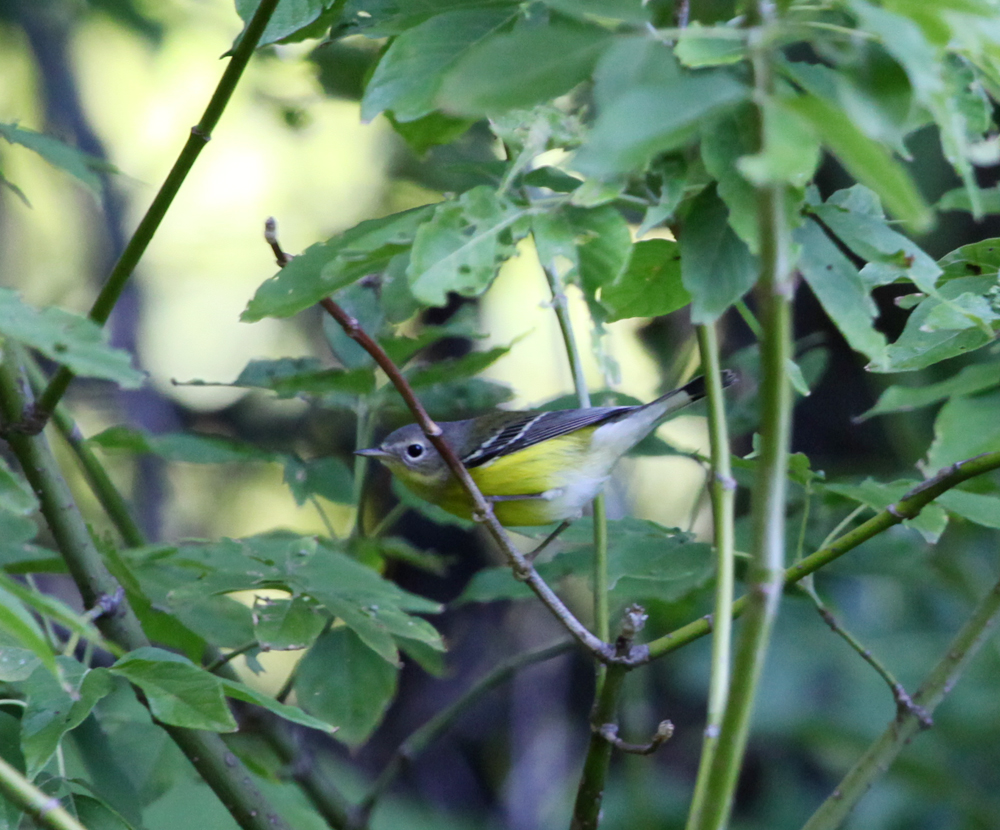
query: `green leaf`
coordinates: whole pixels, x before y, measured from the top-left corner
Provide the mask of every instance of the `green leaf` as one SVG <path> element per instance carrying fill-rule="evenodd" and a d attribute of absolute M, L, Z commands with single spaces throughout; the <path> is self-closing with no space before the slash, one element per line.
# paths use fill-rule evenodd
<path fill-rule="evenodd" d="M 945 192 L 934 206 L 941 211 L 955 211 L 974 212 L 968 189 L 964 187 L 960 187 Z M 984 214 L 991 214 L 1000 213 L 1000 186 L 979 190 L 980 211 Z"/>
<path fill-rule="evenodd" d="M 15 291 L 0 287 L 0 335 L 19 341 L 39 351 L 52 360 L 65 365 L 78 375 L 111 380 L 126 388 L 137 388 L 142 385 L 145 375 L 132 367 L 132 358 L 126 351 L 108 346 L 106 332 L 91 320 L 54 307 L 38 310 L 22 301 Z"/>
<path fill-rule="evenodd" d="M 15 597 L 0 587 L 0 632 L 6 635 L 5 640 L 18 643 L 37 657 L 46 669 L 54 676 L 58 676 L 59 670 L 51 647 L 47 642 L 35 620 Z"/>
<path fill-rule="evenodd" d="M 67 568 L 65 562 L 60 555 L 53 551 L 35 544 L 7 541 L 0 541 L 0 568 L 8 574 L 67 573 Z"/>
<path fill-rule="evenodd" d="M 250 388 L 262 388 L 271 389 L 276 384 L 296 375 L 321 371 L 322 367 L 319 360 L 314 357 L 306 357 L 294 358 L 287 357 L 274 360 L 258 359 L 250 361 L 240 373 L 232 385 Z"/>
<path fill-rule="evenodd" d="M 107 162 L 83 152 L 51 136 L 28 129 L 19 127 L 16 123 L 0 123 L 0 135 L 10 143 L 23 146 L 35 152 L 50 164 L 74 177 L 88 189 L 95 197 L 100 195 L 102 187 L 101 173 L 117 172 L 116 168 Z"/>
<path fill-rule="evenodd" d="M 514 394 L 509 386 L 477 377 L 464 380 L 438 384 L 422 389 L 420 396 L 421 402 L 433 419 L 454 420 L 481 414 L 511 400 Z M 400 398 L 394 396 L 385 402 L 388 409 L 410 418 L 410 412 Z"/>
<path fill-rule="evenodd" d="M 110 693 L 112 685 L 107 670 L 102 668 L 88 669 L 70 657 L 57 657 L 61 681 L 39 665 L 26 681 L 23 686 L 27 704 L 22 720 L 22 747 L 26 763 L 26 775 L 33 779 L 49 761 L 58 748 L 63 736 L 82 722 L 100 699 Z"/>
<path fill-rule="evenodd" d="M 453 602 L 455 606 L 467 603 L 484 603 L 505 600 L 531 599 L 535 594 L 523 582 L 515 579 L 508 567 L 490 567 L 477 571 L 459 596 Z M 547 581 L 553 576 L 549 574 L 545 577 Z"/>
<path fill-rule="evenodd" d="M 414 390 L 440 383 L 447 383 L 468 378 L 479 374 L 509 352 L 512 346 L 500 346 L 484 351 L 473 351 L 461 357 L 438 361 L 419 367 L 407 372 L 407 377 Z"/>
<path fill-rule="evenodd" d="M 279 458 L 278 454 L 262 450 L 247 444 L 218 436 L 209 436 L 190 433 L 172 433 L 153 435 L 143 431 L 119 425 L 111 427 L 88 439 L 88 443 L 109 450 L 124 450 L 136 453 L 150 453 L 169 461 L 192 463 L 228 463 L 252 461 L 274 461 Z"/>
<path fill-rule="evenodd" d="M 592 302 L 602 289 L 620 278 L 629 262 L 633 247 L 629 225 L 618 209 L 610 205 L 601 205 L 593 208 L 565 207 L 556 212 L 543 213 L 532 217 L 532 230 L 539 261 L 548 269 L 562 270 L 562 259 L 569 263 L 569 268 L 563 276 L 564 281 L 579 285 L 597 317 L 604 317 L 604 308 L 594 308 Z"/>
<path fill-rule="evenodd" d="M 963 330 L 975 325 L 984 331 L 988 337 L 992 337 L 994 324 L 1000 317 L 993 307 L 990 298 L 969 292 L 965 292 L 953 298 L 948 303 L 939 303 L 930 308 L 922 325 L 922 330 L 927 332 Z"/>
<path fill-rule="evenodd" d="M 757 115 L 754 107 L 747 103 L 726 111 L 706 121 L 702 126 L 700 147 L 701 157 L 706 169 L 717 181 L 717 192 L 728 209 L 728 222 L 739 236 L 753 252 L 758 246 L 758 201 L 755 188 L 738 169 L 737 162 L 756 150 Z"/>
<path fill-rule="evenodd" d="M 128 680 L 144 691 L 153 716 L 164 723 L 181 727 L 219 732 L 232 732 L 237 730 L 237 725 L 225 701 L 222 682 L 218 678 L 193 664 L 184 657 L 153 647 L 142 647 L 131 652 L 116 662 L 109 671 Z"/>
<path fill-rule="evenodd" d="M 953 489 L 947 491 L 936 498 L 936 502 L 952 513 L 982 526 L 995 529 L 1000 529 L 1000 499 L 996 496 L 970 492 L 958 489 Z"/>
<path fill-rule="evenodd" d="M 923 386 L 891 386 L 883 392 L 874 406 L 854 420 L 861 421 L 879 415 L 894 412 L 907 412 L 937 403 L 952 397 L 974 394 L 1000 385 L 1000 363 L 981 363 L 967 366 L 948 379 Z"/>
<path fill-rule="evenodd" d="M 626 270 L 612 283 L 603 287 L 600 296 L 600 301 L 609 311 L 608 322 L 633 317 L 651 317 L 668 314 L 688 304 L 691 298 L 681 281 L 681 271 L 679 247 L 673 240 L 652 239 L 634 243 Z"/>
<path fill-rule="evenodd" d="M 369 394 L 375 390 L 375 376 L 374 369 L 370 367 L 353 369 L 332 368 L 300 373 L 274 379 L 269 386 L 281 398 L 300 396 L 317 398 L 321 399 L 338 394 L 361 396 Z"/>
<path fill-rule="evenodd" d="M 858 185 L 835 193 L 824 204 L 811 206 L 811 210 L 843 243 L 868 263 L 861 272 L 861 277 L 872 287 L 891 283 L 900 280 L 910 280 L 926 293 L 934 293 L 936 281 L 942 272 L 941 267 L 915 243 L 890 227 L 883 215 L 876 195 L 866 188 Z"/>
<path fill-rule="evenodd" d="M 583 19 L 593 17 L 605 20 L 614 20 L 637 24 L 644 24 L 650 22 L 650 10 L 644 0 L 541 0 L 545 5 L 562 13 Z"/>
<path fill-rule="evenodd" d="M 990 452 L 1000 449 L 1000 420 L 996 416 L 1000 402 L 1000 390 L 973 395 L 951 398 L 940 410 L 934 424 L 934 438 L 929 449 L 925 472 L 928 476 L 953 463 L 967 459 L 985 452 Z"/>
<path fill-rule="evenodd" d="M 743 33 L 728 26 L 706 27 L 694 20 L 687 28 L 681 32 L 674 53 L 681 63 L 690 68 L 698 68 L 738 63 L 746 58 L 746 45 L 742 37 Z M 718 36 L 712 36 L 712 32 L 719 32 Z"/>
<path fill-rule="evenodd" d="M 421 156 L 434 146 L 450 144 L 465 134 L 476 121 L 469 119 L 457 118 L 435 111 L 415 120 L 401 121 L 391 113 L 388 114 L 389 120 L 396 133 L 400 135 L 417 155 Z"/>
<path fill-rule="evenodd" d="M 333 0 L 280 0 L 267 25 L 258 44 L 258 48 L 280 41 L 300 40 L 304 38 L 294 36 L 302 30 L 307 30 L 309 36 L 317 37 L 322 35 L 322 30 L 314 31 L 310 29 L 329 9 L 337 4 Z M 243 22 L 247 24 L 260 4 L 260 0 L 235 0 L 236 10 Z"/>
<path fill-rule="evenodd" d="M 438 604 L 404 591 L 369 568 L 312 537 L 302 537 L 287 533 L 276 533 L 239 540 L 226 539 L 208 544 L 189 544 L 166 549 L 154 548 L 150 552 L 156 573 L 176 573 L 175 581 L 164 592 L 164 600 L 179 613 L 211 597 L 240 605 L 219 595 L 244 590 L 275 588 L 312 599 L 357 632 L 363 641 L 387 661 L 395 664 L 398 659 L 394 636 L 421 639 L 443 649 L 440 636 L 431 625 L 407 612 L 436 613 L 440 608 Z M 240 633 L 243 643 L 252 636 L 252 632 Z M 142 579 L 144 569 L 137 568 Z"/>
<path fill-rule="evenodd" d="M 82 825 L 91 830 L 134 830 L 133 826 L 121 815 L 102 800 L 82 793 L 74 793 L 72 799 L 72 810 Z"/>
<path fill-rule="evenodd" d="M 298 650 L 306 648 L 312 643 L 322 630 L 326 622 L 326 617 L 318 611 L 316 605 L 301 597 L 278 599 L 257 596 L 254 600 L 253 611 L 253 619 L 256 638 L 263 650 Z"/>
<path fill-rule="evenodd" d="M 648 521 L 627 518 L 609 521 L 609 583 L 615 603 L 656 599 L 667 602 L 676 601 L 704 583 L 712 572 L 711 546 L 693 542 L 689 535 Z M 540 574 L 551 584 L 568 576 L 590 579 L 592 575 L 592 554 L 589 548 L 593 538 L 592 521 L 586 518 L 577 522 L 564 533 L 559 543 L 572 547 L 557 554 L 553 560 L 537 566 Z M 458 599 L 458 603 L 528 598 L 534 594 L 515 578 L 508 568 L 490 568 L 477 573 Z"/>
<path fill-rule="evenodd" d="M 594 296 L 601 287 L 614 282 L 627 266 L 632 250 L 632 241 L 628 223 L 617 208 L 607 205 L 590 208 L 570 208 L 566 211 L 577 249 L 577 272 L 579 284 L 588 298 Z"/>
<path fill-rule="evenodd" d="M 1000 275 L 1000 239 L 992 238 L 964 245 L 944 256 L 938 263 L 943 272 L 940 278 L 941 282 L 963 277 L 990 277 L 997 279 Z"/>
<path fill-rule="evenodd" d="M 972 144 L 990 129 L 992 107 L 970 67 L 957 60 L 949 60 L 944 51 L 947 42 L 935 42 L 948 27 L 944 20 L 938 20 L 935 34 L 922 30 L 918 24 L 906 16 L 906 5 L 899 9 L 901 13 L 856 1 L 853 6 L 864 28 L 875 34 L 881 43 L 905 70 L 917 99 L 932 116 L 937 125 L 943 153 L 962 179 L 976 215 L 982 214 L 978 199 L 978 189 L 971 160 L 975 152 Z M 978 23 L 966 23 L 963 28 L 975 27 Z"/>
<path fill-rule="evenodd" d="M 397 36 L 375 68 L 362 99 L 361 116 L 364 121 L 369 121 L 384 110 L 391 110 L 397 122 L 412 122 L 436 110 L 436 99 L 447 71 L 453 67 L 468 50 L 510 21 L 514 12 L 509 8 L 450 10 L 431 18 Z"/>
<path fill-rule="evenodd" d="M 737 162 L 738 169 L 745 177 L 756 185 L 767 185 L 777 183 L 786 183 L 799 188 L 804 187 L 813 177 L 821 158 L 820 146 L 809 124 L 787 104 L 787 98 L 768 98 L 763 105 L 764 146 L 760 152 L 745 156 Z"/>
<path fill-rule="evenodd" d="M 856 180 L 877 193 L 892 213 L 916 230 L 925 230 L 931 224 L 932 214 L 908 173 L 883 146 L 869 138 L 836 106 L 821 98 L 808 94 L 786 101 L 787 107 L 811 125 L 816 134 Z"/>
<path fill-rule="evenodd" d="M 26 680 L 39 665 L 40 661 L 32 650 L 10 646 L 5 646 L 0 652 L 0 681 L 10 683 Z"/>
<path fill-rule="evenodd" d="M 629 172 L 646 164 L 653 155 L 684 146 L 693 139 L 699 126 L 721 110 L 732 106 L 747 98 L 747 88 L 726 70 L 705 70 L 693 73 L 681 70 L 665 45 L 646 39 L 624 39 L 606 52 L 597 68 L 595 93 L 598 103 L 598 115 L 589 138 L 574 160 L 574 167 L 582 172 L 600 177 L 608 177 Z M 649 72 L 651 61 L 658 67 Z"/>
<path fill-rule="evenodd" d="M 824 484 L 825 489 L 866 505 L 877 511 L 883 510 L 901 499 L 919 483 L 911 480 L 902 480 L 890 483 L 881 483 L 867 477 L 862 483 L 855 485 L 836 483 Z M 903 524 L 918 531 L 928 543 L 932 544 L 936 542 L 947 526 L 947 516 L 943 508 L 933 503 L 926 506 L 916 518 L 904 520 Z"/>
<path fill-rule="evenodd" d="M 611 33 L 604 28 L 565 21 L 557 18 L 544 25 L 522 25 L 509 32 L 495 34 L 472 46 L 446 73 L 436 99 L 439 106 L 446 111 L 460 116 L 480 116 L 517 108 L 525 108 L 561 95 L 589 77 L 602 51 L 611 39 Z"/>
<path fill-rule="evenodd" d="M 274 276 L 260 286 L 240 318 L 245 322 L 254 322 L 265 317 L 288 317 L 314 305 L 329 295 L 369 274 L 383 269 L 395 255 L 405 250 L 412 242 L 419 226 L 428 219 L 435 206 L 427 205 L 378 219 L 367 220 L 325 242 L 312 245 L 303 253 L 295 257 Z"/>
<path fill-rule="evenodd" d="M 830 318 L 841 332 L 851 347 L 865 355 L 874 366 L 881 366 L 885 362 L 886 338 L 875 329 L 873 324 L 878 315 L 877 307 L 855 266 L 830 239 L 814 221 L 808 221 L 794 232 L 793 239 L 801 248 L 798 266 L 804 278 Z"/>
<path fill-rule="evenodd" d="M 284 719 L 290 722 L 331 734 L 336 730 L 328 722 L 309 715 L 297 706 L 286 705 L 263 693 L 241 683 L 225 678 L 221 678 L 221 684 L 226 696 L 262 707 Z"/>
<path fill-rule="evenodd" d="M 38 502 L 30 486 L 24 478 L 11 470 L 5 459 L 0 456 L 0 510 L 20 516 L 32 515 L 38 508 Z"/>
<path fill-rule="evenodd" d="M 692 297 L 691 320 L 695 323 L 711 323 L 752 288 L 758 275 L 758 262 L 726 220 L 727 209 L 713 187 L 702 192 L 694 201 L 686 218 L 680 240 L 682 284 Z"/>
<path fill-rule="evenodd" d="M 313 493 L 322 496 L 330 501 L 342 504 L 352 504 L 354 500 L 352 472 L 341 459 L 334 457 L 326 457 L 304 461 L 294 456 L 288 456 L 285 465 L 284 480 L 289 486 L 298 505 L 303 505 Z"/>
<path fill-rule="evenodd" d="M 106 641 L 90 619 L 73 611 L 70 607 L 56 597 L 39 592 L 14 580 L 5 574 L 0 573 L 0 588 L 19 599 L 24 605 L 32 609 L 42 616 L 59 623 L 73 633 L 113 653 L 120 653 L 120 648 Z"/>
<path fill-rule="evenodd" d="M 938 296 L 925 298 L 910 315 L 902 333 L 887 349 L 887 359 L 882 367 L 872 367 L 873 371 L 899 372 L 921 369 L 943 360 L 973 351 L 992 342 L 993 337 L 971 322 L 966 329 L 942 329 L 928 330 L 925 326 L 927 319 L 943 304 L 965 293 L 984 295 L 996 285 L 996 276 L 955 278 L 943 283 L 938 290 Z"/>
<path fill-rule="evenodd" d="M 378 657 L 348 628 L 336 628 L 329 631 L 316 642 L 299 664 L 295 681 L 296 697 L 306 711 L 339 728 L 336 737 L 350 746 L 357 746 L 364 742 L 379 724 L 395 693 L 398 673 L 396 668 Z"/>
<path fill-rule="evenodd" d="M 476 296 L 486 290 L 496 275 L 500 265 L 513 255 L 515 241 L 526 234 L 528 228 L 514 228 L 525 215 L 523 210 L 498 197 L 494 189 L 484 184 L 464 193 L 460 198 L 437 205 L 433 217 L 416 232 L 407 273 L 413 295 L 428 306 L 444 306 L 450 291 L 465 296 Z"/>

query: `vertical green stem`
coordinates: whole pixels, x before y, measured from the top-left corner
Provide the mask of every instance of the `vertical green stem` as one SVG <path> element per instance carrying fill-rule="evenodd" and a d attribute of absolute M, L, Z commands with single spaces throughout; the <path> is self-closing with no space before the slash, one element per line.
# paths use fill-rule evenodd
<path fill-rule="evenodd" d="M 280 0 L 262 0 L 246 28 L 198 124 L 192 128 L 188 139 L 165 180 L 110 273 L 89 313 L 90 319 L 101 325 L 106 322 L 128 280 L 135 269 L 201 151 L 208 142 L 240 79 L 277 5 Z M 36 418 L 40 420 L 49 416 L 75 376 L 68 367 L 62 366 L 53 377 L 39 401 L 35 411 Z"/>
<path fill-rule="evenodd" d="M 0 793 L 9 801 L 31 816 L 37 824 L 50 830 L 86 830 L 86 828 L 63 807 L 58 798 L 48 795 L 33 784 L 4 759 L 0 756 Z"/>
<path fill-rule="evenodd" d="M 353 490 L 352 496 L 356 511 L 352 536 L 365 536 L 362 513 L 363 509 L 364 483 L 367 467 L 367 458 L 360 455 L 354 455 Z M 355 449 L 362 449 L 369 445 L 372 433 L 368 404 L 360 398 L 355 409 L 356 419 Z"/>
<path fill-rule="evenodd" d="M 745 620 L 737 645 L 730 692 L 715 753 L 706 784 L 701 811 L 689 826 L 693 830 L 716 830 L 727 826 L 748 737 L 751 713 L 782 591 L 784 558 L 786 477 L 791 427 L 791 392 L 785 369 L 791 354 L 791 286 L 788 257 L 788 231 L 783 213 L 784 192 L 780 183 L 757 187 L 760 240 L 761 274 L 757 290 L 762 329 L 761 438 L 752 503 L 753 541 Z M 767 25 L 772 9 L 769 3 L 759 2 L 751 15 L 754 26 L 749 39 L 754 72 L 756 99 L 760 106 L 773 92 L 770 35 Z M 761 146 L 764 142 L 763 116 L 761 112 Z"/>
<path fill-rule="evenodd" d="M 607 523 L 604 494 L 599 494 L 593 501 L 594 541 L 595 550 L 593 578 L 594 598 L 594 632 L 602 641 L 607 642 L 610 636 L 610 626 L 608 596 Z M 558 322 L 571 369 L 575 389 L 581 408 L 589 408 L 591 403 L 578 346 L 573 332 L 563 285 L 554 266 L 543 267 L 552 295 L 552 303 Z M 604 668 L 598 665 L 599 686 L 602 681 Z"/>
<path fill-rule="evenodd" d="M 119 586 L 105 565 L 52 454 L 45 436 L 10 432 L 6 438 L 24 473 L 39 499 L 41 510 L 87 608 L 95 608 L 116 595 Z M 185 754 L 241 827 L 247 830 L 277 830 L 286 826 L 252 781 L 249 773 L 218 735 L 163 725 L 166 731 Z M 94 621 L 106 638 L 129 650 L 150 644 L 129 604 L 124 598 L 113 613 L 102 614 Z M 0 414 L 5 424 L 20 424 L 25 413 L 27 381 L 15 368 L 9 349 L 0 365 Z"/>
<path fill-rule="evenodd" d="M 723 389 L 717 334 L 714 325 L 698 325 L 696 329 L 706 381 L 712 478 L 709 488 L 712 506 L 717 577 L 712 625 L 712 659 L 707 718 L 695 791 L 688 819 L 688 828 L 695 827 L 704 808 L 710 770 L 715 756 L 729 694 L 731 653 L 732 607 L 734 588 L 734 516 L 736 485 L 731 473 L 729 440 L 724 408 Z"/>
<path fill-rule="evenodd" d="M 840 826 L 857 803 L 923 726 L 917 711 L 906 711 L 897 716 L 884 732 L 859 759 L 833 792 L 806 823 L 801 830 L 834 830 Z M 912 701 L 929 715 L 951 690 L 972 658 L 988 638 L 1000 615 L 1000 582 L 998 582 L 979 604 L 914 696 Z"/>
<path fill-rule="evenodd" d="M 87 444 L 78 427 L 63 405 L 55 406 L 52 416 L 56 427 L 76 456 L 90 487 L 127 546 L 138 547 L 146 544 L 145 537 L 132 516 L 126 501 L 91 448 Z M 44 376 L 34 361 L 28 360 L 25 365 L 33 389 L 40 391 L 44 386 Z"/>
<path fill-rule="evenodd" d="M 626 668 L 616 664 L 608 667 L 593 710 L 591 721 L 592 731 L 570 826 L 571 830 L 597 830 L 608 768 L 613 747 L 610 742 L 598 733 L 602 725 L 613 722 L 622 691 Z"/>

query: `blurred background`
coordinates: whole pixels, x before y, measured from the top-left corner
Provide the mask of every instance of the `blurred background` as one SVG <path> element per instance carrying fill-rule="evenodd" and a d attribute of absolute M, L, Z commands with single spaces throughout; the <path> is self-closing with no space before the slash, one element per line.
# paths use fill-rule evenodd
<path fill-rule="evenodd" d="M 365 71 L 381 44 L 359 38 L 331 47 L 310 42 L 267 48 L 253 60 L 211 141 L 188 178 L 111 320 L 112 340 L 133 352 L 150 382 L 134 393 L 78 379 L 68 400 L 86 436 L 119 422 L 158 433 L 191 429 L 312 456 L 351 457 L 355 427 L 343 414 L 226 385 L 254 358 L 330 355 L 318 313 L 246 325 L 238 317 L 257 287 L 276 270 L 262 233 L 265 217 L 276 216 L 282 245 L 291 254 L 364 220 L 433 201 L 464 184 L 468 164 L 498 157 L 488 131 L 477 126 L 454 145 L 416 156 L 382 118 L 362 125 L 357 101 Z M 92 193 L 24 148 L 0 144 L 0 171 L 24 193 L 0 186 L 0 284 L 18 289 L 29 302 L 84 312 L 203 110 L 224 66 L 220 59 L 242 27 L 230 0 L 0 0 L 0 120 L 49 133 L 115 166 L 102 188 Z M 526 670 L 472 710 L 405 773 L 379 818 L 387 826 L 546 828 L 564 822 L 582 761 L 593 680 L 585 662 L 568 655 Z M 791 595 L 782 612 L 762 695 L 734 827 L 796 828 L 894 714 L 892 698 L 877 676 L 827 629 L 808 601 Z M 963 619 L 996 559 L 992 540 L 970 525 L 953 524 L 935 548 L 908 528 L 896 528 L 823 572 L 817 586 L 850 628 L 912 689 Z M 1000 794 L 1000 652 L 994 648 L 981 655 L 929 734 L 922 735 L 856 814 L 852 827 L 995 828 Z M 884 481 L 910 474 L 932 438 L 932 411 L 853 423 L 890 380 L 868 374 L 804 290 L 797 302 L 796 327 L 814 391 L 797 408 L 794 445 L 831 478 L 873 474 Z M 313 504 L 297 507 L 277 465 L 167 464 L 154 456 L 106 455 L 151 540 L 239 537 L 280 527 L 323 534 L 324 523 Z M 681 827 L 696 768 L 708 671 L 708 643 L 703 641 L 630 676 L 622 731 L 638 742 L 664 717 L 676 723 L 677 735 L 654 759 L 618 758 L 605 808 L 607 828 Z M 460 605 L 435 621 L 450 643 L 446 674 L 436 679 L 407 664 L 398 700 L 369 744 L 351 754 L 330 740 L 314 747 L 340 776 L 370 777 L 405 736 L 505 657 L 554 641 L 561 632 L 534 603 Z M 487 337 L 477 348 L 515 343 L 487 374 L 511 388 L 510 406 L 531 407 L 573 390 L 543 274 L 526 246 L 474 310 Z M 695 371 L 690 328 L 683 312 L 653 322 L 629 320 L 609 325 L 605 361 L 594 358 L 583 299 L 570 296 L 591 383 L 647 400 Z M 709 525 L 700 464 L 675 454 L 624 461 L 610 492 L 611 510 L 705 533 Z M 407 513 L 399 531 L 421 549 L 434 549 L 451 563 L 440 576 L 399 564 L 390 575 L 408 589 L 447 603 L 496 555 L 475 535 Z M 956 184 L 932 133 L 924 130 L 910 143 L 917 177 L 931 201 Z M 921 242 L 934 257 L 997 232 L 990 220 L 975 226 L 964 214 L 950 213 Z M 808 553 L 851 508 L 833 499 L 814 502 L 804 533 Z M 706 451 L 704 420 L 696 413 L 672 420 L 659 434 L 678 448 Z M 707 611 L 708 590 L 651 611 L 663 631 Z M 249 680 L 272 692 L 281 686 L 297 654 L 263 655 L 266 672 Z M 167 794 L 148 825 L 181 821 L 207 807 Z M 735 313 L 723 325 L 726 354 L 736 354 L 753 340 Z M 879 296 L 884 330 L 894 337 L 904 320 L 889 286 Z M 819 178 L 824 195 L 851 182 L 830 162 Z M 335 526 L 348 520 L 344 506 L 322 501 Z M 100 533 L 107 528 L 95 504 L 87 515 Z M 802 491 L 793 487 L 791 507 L 798 517 Z M 576 603 L 585 616 L 588 600 L 582 587 Z M 741 435 L 735 450 L 749 452 L 749 436 Z M 752 381 L 735 398 L 753 398 Z"/>

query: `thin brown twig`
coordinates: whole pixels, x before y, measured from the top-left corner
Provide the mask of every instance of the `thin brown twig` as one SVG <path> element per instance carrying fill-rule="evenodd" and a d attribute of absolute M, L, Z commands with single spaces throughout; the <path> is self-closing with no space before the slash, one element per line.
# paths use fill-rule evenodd
<path fill-rule="evenodd" d="M 637 744 L 626 742 L 618 736 L 618 725 L 613 723 L 604 724 L 595 730 L 598 735 L 617 749 L 628 754 L 649 755 L 655 752 L 661 745 L 672 737 L 674 733 L 674 726 L 670 720 L 663 720 L 659 725 L 651 740 L 644 744 Z"/>

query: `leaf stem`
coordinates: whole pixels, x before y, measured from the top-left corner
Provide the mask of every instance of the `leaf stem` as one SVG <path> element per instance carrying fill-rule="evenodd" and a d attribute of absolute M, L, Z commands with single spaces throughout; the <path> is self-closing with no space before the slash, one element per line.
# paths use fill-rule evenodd
<path fill-rule="evenodd" d="M 245 30 L 198 124 L 192 129 L 183 149 L 109 275 L 87 316 L 101 326 L 106 322 L 128 280 L 138 264 L 201 151 L 210 139 L 277 5 L 280 0 L 262 0 Z M 32 412 L 30 421 L 40 430 L 75 376 L 72 370 L 64 365 L 55 374 Z"/>
<path fill-rule="evenodd" d="M 917 711 L 900 710 L 881 736 L 873 743 L 806 823 L 801 830 L 833 830 L 841 825 L 849 813 L 877 779 L 888 769 L 892 762 L 925 724 Z M 931 715 L 954 686 L 972 658 L 988 638 L 1000 615 L 1000 581 L 980 602 L 913 697 L 913 702 L 920 711 Z"/>
<path fill-rule="evenodd" d="M 731 472 L 729 438 L 725 415 L 722 378 L 717 334 L 714 325 L 698 325 L 696 330 L 706 382 L 711 460 L 711 482 L 709 488 L 712 507 L 717 576 L 712 624 L 712 651 L 708 709 L 698 773 L 688 823 L 691 827 L 704 808 L 709 774 L 717 749 L 722 722 L 729 696 L 731 661 L 732 610 L 735 575 L 734 525 L 736 484 Z"/>
<path fill-rule="evenodd" d="M 50 830 L 88 830 L 64 808 L 57 797 L 48 795 L 33 784 L 13 766 L 0 756 L 0 792 L 9 801 L 31 816 L 37 824 Z"/>

